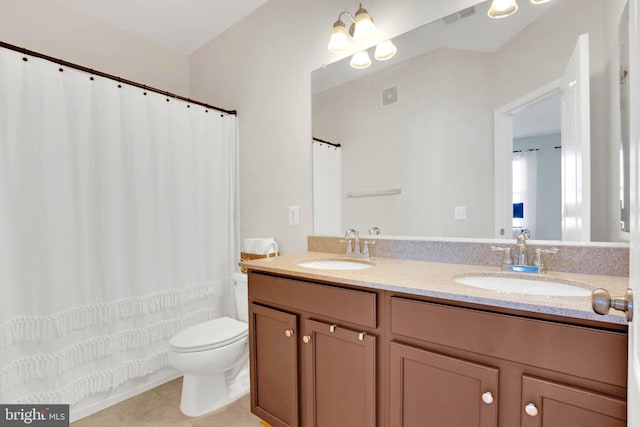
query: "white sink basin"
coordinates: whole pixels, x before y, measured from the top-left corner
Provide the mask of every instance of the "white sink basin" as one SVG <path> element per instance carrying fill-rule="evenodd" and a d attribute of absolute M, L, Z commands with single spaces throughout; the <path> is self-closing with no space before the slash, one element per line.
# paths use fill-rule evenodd
<path fill-rule="evenodd" d="M 326 259 L 321 260 L 314 260 L 302 262 L 296 265 L 301 267 L 325 270 L 358 270 L 367 269 L 373 267 L 372 263 L 362 260 L 346 260 Z"/>
<path fill-rule="evenodd" d="M 582 297 L 591 295 L 591 290 L 578 286 L 566 283 L 546 280 L 537 280 L 534 278 L 519 278 L 503 276 L 489 276 L 479 275 L 477 276 L 463 276 L 453 279 L 458 283 L 469 286 L 502 292 L 549 296 L 569 296 Z"/>

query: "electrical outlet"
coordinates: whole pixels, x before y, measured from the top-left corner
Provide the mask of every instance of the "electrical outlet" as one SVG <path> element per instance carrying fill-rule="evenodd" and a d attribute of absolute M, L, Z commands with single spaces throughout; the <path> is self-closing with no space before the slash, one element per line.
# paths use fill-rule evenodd
<path fill-rule="evenodd" d="M 288 211 L 288 221 L 289 225 L 298 225 L 299 223 L 299 206 L 289 206 Z"/>
<path fill-rule="evenodd" d="M 465 220 L 466 218 L 466 206 L 458 206 L 454 208 L 454 218 L 457 220 Z"/>

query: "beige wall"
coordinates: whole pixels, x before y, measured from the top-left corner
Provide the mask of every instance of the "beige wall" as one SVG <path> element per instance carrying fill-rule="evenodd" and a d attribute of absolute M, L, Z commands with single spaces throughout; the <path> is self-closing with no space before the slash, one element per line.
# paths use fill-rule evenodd
<path fill-rule="evenodd" d="M 310 72 L 337 59 L 326 47 L 331 26 L 341 11 L 355 12 L 358 2 L 342 0 L 271 0 L 258 10 L 193 54 L 190 59 L 191 97 L 207 100 L 215 99 L 226 105 L 231 105 L 239 111 L 240 169 L 240 237 L 275 236 L 283 253 L 306 250 L 306 236 L 312 233 L 311 108 Z M 392 37 L 430 21 L 475 3 L 471 0 L 404 0 L 390 1 L 372 0 L 365 4 L 379 28 L 381 37 Z M 300 208 L 300 226 L 288 226 L 287 208 L 297 204 Z"/>
<path fill-rule="evenodd" d="M 60 5 L 52 0 L 0 0 L 0 40 L 5 42 L 112 74 L 144 84 L 185 96 L 189 95 L 189 66 L 188 57 L 136 36 L 99 20 Z"/>
<path fill-rule="evenodd" d="M 494 59 L 491 54 L 449 49 L 439 49 L 313 96 L 313 136 L 342 143 L 342 176 L 344 192 L 371 189 L 402 187 L 402 196 L 343 199 L 343 224 L 365 231 L 375 224 L 386 234 L 405 236 L 417 235 L 422 236 L 490 238 L 494 236 L 493 112 L 491 78 Z M 380 92 L 394 85 L 398 90 L 398 102 L 381 108 Z M 467 218 L 463 221 L 454 219 L 455 206 L 466 206 Z"/>

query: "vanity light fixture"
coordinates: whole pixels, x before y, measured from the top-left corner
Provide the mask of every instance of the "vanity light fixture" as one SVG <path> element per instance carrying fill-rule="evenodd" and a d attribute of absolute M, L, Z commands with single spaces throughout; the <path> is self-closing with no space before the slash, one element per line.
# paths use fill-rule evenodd
<path fill-rule="evenodd" d="M 355 18 L 346 11 L 339 14 L 338 19 L 333 25 L 328 48 L 331 52 L 338 53 L 346 51 L 350 47 L 349 35 L 354 39 L 359 42 L 370 40 L 376 35 L 377 31 L 372 18 L 366 9 L 360 4 L 358 9 L 355 14 Z M 395 55 L 397 49 L 390 40 L 385 40 L 376 45 L 375 58 L 382 61 L 389 59 Z M 360 69 L 365 68 L 371 65 L 371 60 L 366 49 L 356 52 L 353 56 L 350 63 L 352 67 Z M 342 20 L 343 16 L 347 17 L 353 22 L 347 32 L 345 24 Z"/>
<path fill-rule="evenodd" d="M 371 17 L 361 3 L 354 17 L 346 11 L 340 13 L 337 20 L 333 25 L 330 41 L 328 47 L 329 50 L 335 53 L 344 52 L 349 46 L 349 41 L 345 24 L 342 20 L 343 15 L 347 17 L 352 21 L 348 34 L 358 41 L 365 41 L 373 37 L 376 32 L 376 28 Z"/>

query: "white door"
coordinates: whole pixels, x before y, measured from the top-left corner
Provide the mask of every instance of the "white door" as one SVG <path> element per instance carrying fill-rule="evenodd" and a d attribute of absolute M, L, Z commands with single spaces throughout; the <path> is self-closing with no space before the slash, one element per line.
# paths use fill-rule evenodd
<path fill-rule="evenodd" d="M 629 4 L 630 68 L 629 72 L 630 84 L 630 137 L 631 211 L 630 281 L 630 288 L 638 295 L 640 290 L 640 51 L 640 32 L 638 27 L 640 19 L 639 0 L 630 0 Z M 628 425 L 634 427 L 640 427 L 640 310 L 634 307 L 634 320 L 629 323 L 628 394 Z"/>
<path fill-rule="evenodd" d="M 590 241 L 590 143 L 589 52 L 589 38 L 587 33 L 579 36 L 576 46 L 567 66 L 562 83 L 561 101 L 562 109 L 562 157 L 561 162 L 562 174 L 562 240 L 579 241 Z"/>

